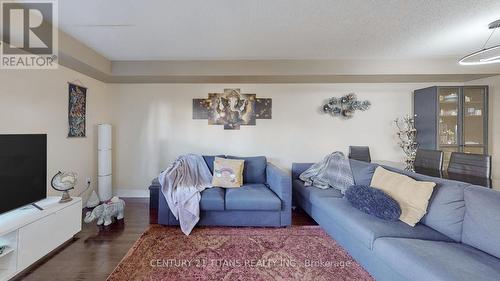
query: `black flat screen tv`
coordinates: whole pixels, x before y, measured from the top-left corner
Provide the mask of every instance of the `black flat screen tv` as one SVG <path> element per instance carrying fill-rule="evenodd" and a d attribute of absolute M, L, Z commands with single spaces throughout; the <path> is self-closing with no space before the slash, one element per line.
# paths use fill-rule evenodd
<path fill-rule="evenodd" d="M 0 135 L 0 214 L 35 202 L 46 198 L 47 194 L 47 136 L 43 134 Z"/>

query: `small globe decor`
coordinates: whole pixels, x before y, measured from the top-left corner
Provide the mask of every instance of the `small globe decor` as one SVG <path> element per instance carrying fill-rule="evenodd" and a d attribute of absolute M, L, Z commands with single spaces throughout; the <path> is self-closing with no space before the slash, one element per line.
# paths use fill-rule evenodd
<path fill-rule="evenodd" d="M 73 172 L 63 172 L 59 171 L 59 172 L 55 174 L 51 181 L 51 185 L 53 189 L 63 192 L 62 197 L 59 202 L 59 203 L 63 203 L 71 201 L 72 199 L 69 194 L 69 190 L 73 189 L 76 185 L 77 181 L 77 174 Z"/>

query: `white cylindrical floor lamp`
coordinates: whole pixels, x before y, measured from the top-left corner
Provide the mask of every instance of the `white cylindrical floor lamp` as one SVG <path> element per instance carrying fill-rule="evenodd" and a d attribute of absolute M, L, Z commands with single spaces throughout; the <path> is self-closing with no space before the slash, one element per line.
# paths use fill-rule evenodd
<path fill-rule="evenodd" d="M 106 201 L 112 198 L 112 126 L 109 124 L 99 124 L 98 127 L 98 194 L 100 201 Z"/>

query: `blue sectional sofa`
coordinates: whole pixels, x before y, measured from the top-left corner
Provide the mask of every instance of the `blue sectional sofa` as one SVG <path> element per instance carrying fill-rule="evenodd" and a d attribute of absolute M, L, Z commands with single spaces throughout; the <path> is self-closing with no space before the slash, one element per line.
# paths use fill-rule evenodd
<path fill-rule="evenodd" d="M 435 182 L 437 186 L 431 198 L 427 213 L 415 227 L 411 227 L 400 221 L 394 222 L 382 220 L 364 213 L 352 207 L 338 190 L 331 188 L 324 190 L 313 187 L 305 187 L 299 176 L 312 163 L 294 163 L 292 167 L 293 202 L 302 208 L 323 227 L 328 234 L 339 243 L 377 280 L 433 280 L 459 281 L 500 280 L 500 192 L 493 190 L 460 182 L 431 177 L 386 167 L 389 170 L 407 175 L 417 180 Z M 377 165 L 369 163 L 350 160 L 354 178 L 356 184 L 369 182 Z"/>
<path fill-rule="evenodd" d="M 200 220 L 198 225 L 238 226 L 287 226 L 291 224 L 291 183 L 289 174 L 281 170 L 273 164 L 267 162 L 266 158 L 262 156 L 254 157 L 241 157 L 227 156 L 227 158 L 245 160 L 243 175 L 244 186 L 237 188 L 228 189 L 217 187 L 210 188 L 201 192 L 200 211 Z M 169 208 L 164 196 L 159 191 L 158 179 L 154 179 L 150 188 L 151 198 L 158 198 L 158 223 L 164 225 L 178 225 L 179 221 L 175 219 Z M 203 156 L 211 172 L 213 173 L 213 163 L 215 156 Z M 222 155 L 216 157 L 226 157 Z"/>

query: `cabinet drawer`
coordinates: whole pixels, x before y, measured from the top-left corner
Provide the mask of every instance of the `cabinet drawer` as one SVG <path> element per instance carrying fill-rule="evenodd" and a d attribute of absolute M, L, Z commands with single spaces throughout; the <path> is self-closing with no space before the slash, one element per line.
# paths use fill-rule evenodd
<path fill-rule="evenodd" d="M 81 203 L 79 202 L 47 216 L 37 221 L 23 227 L 19 231 L 19 238 L 18 267 L 19 271 L 24 269 L 59 246 L 81 230 L 81 220 L 82 214 Z"/>

